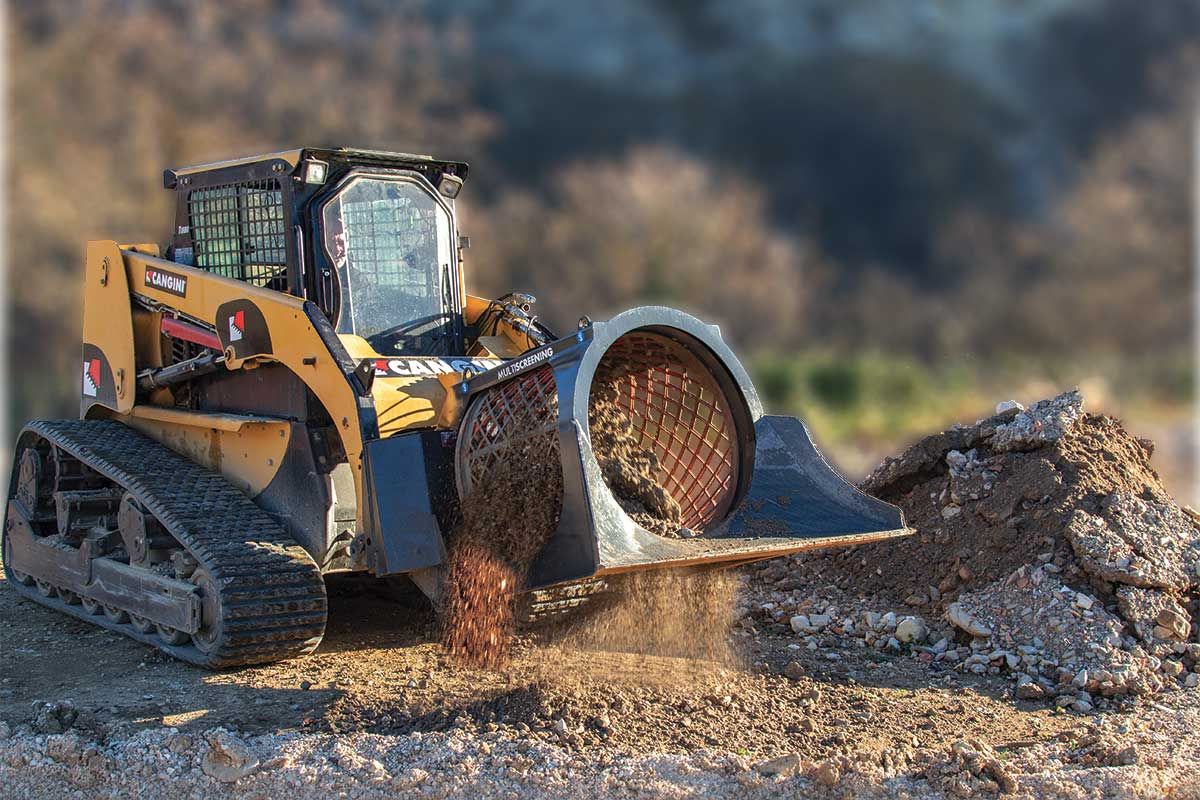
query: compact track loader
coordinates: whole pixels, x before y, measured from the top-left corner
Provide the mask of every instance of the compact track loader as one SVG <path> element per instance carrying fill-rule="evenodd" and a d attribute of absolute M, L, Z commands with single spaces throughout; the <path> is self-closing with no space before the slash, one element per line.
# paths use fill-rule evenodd
<path fill-rule="evenodd" d="M 307 654 L 319 644 L 326 622 L 325 572 L 366 571 L 378 576 L 407 575 L 434 600 L 460 500 L 487 477 L 515 436 L 554 436 L 563 478 L 557 527 L 532 565 L 526 587 L 546 607 L 577 602 L 588 582 L 638 569 L 745 563 L 813 548 L 855 544 L 908 533 L 898 509 L 860 493 L 826 465 L 799 420 L 765 415 L 749 377 L 714 327 L 673 309 L 643 306 L 556 336 L 537 321 L 526 294 L 487 300 L 466 293 L 455 207 L 468 165 L 421 156 L 350 149 L 307 148 L 165 172 L 165 184 L 178 198 L 173 232 L 168 246 L 92 241 L 86 250 L 79 420 L 30 422 L 17 440 L 3 535 L 3 557 L 10 585 L 28 598 L 209 668 L 263 662 Z M 600 383 L 655 466 L 660 490 L 671 499 L 670 529 L 648 524 L 600 466 L 589 429 L 589 406 Z"/>

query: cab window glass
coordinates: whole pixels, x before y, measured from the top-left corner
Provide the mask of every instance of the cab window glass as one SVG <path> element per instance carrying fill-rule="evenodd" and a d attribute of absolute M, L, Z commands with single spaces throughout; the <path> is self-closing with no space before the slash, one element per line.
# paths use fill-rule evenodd
<path fill-rule="evenodd" d="M 322 210 L 325 249 L 336 265 L 342 294 L 342 305 L 337 327 L 339 332 L 356 334 L 367 339 L 380 354 L 446 354 L 451 332 L 451 276 L 452 234 L 450 217 L 445 208 L 417 183 L 403 180 L 363 177 L 350 181 Z"/>

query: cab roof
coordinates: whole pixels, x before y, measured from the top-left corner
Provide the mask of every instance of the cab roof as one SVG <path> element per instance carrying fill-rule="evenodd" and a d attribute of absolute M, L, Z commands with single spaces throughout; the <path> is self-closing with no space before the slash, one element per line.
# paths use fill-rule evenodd
<path fill-rule="evenodd" d="M 427 155 L 344 147 L 333 148 L 305 147 L 182 167 L 165 169 L 164 174 L 164 187 L 170 189 L 176 188 L 181 177 L 270 163 L 281 165 L 277 168 L 292 175 L 302 160 L 311 159 L 349 164 L 393 168 L 407 168 L 428 171 L 447 172 L 465 180 L 469 166 L 466 162 L 442 160 Z"/>

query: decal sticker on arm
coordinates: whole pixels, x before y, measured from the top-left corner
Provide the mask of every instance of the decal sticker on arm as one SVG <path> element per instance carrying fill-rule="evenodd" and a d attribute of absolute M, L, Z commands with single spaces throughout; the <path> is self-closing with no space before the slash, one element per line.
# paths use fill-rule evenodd
<path fill-rule="evenodd" d="M 155 267 L 145 267 L 144 285 L 178 297 L 186 297 L 188 280 L 187 276 Z"/>
<path fill-rule="evenodd" d="M 377 378 L 402 377 L 426 377 L 447 374 L 463 373 L 469 376 L 478 374 L 501 365 L 503 361 L 498 359 L 476 358 L 448 358 L 423 357 L 421 358 L 380 358 L 371 360 Z"/>
<path fill-rule="evenodd" d="M 227 302 L 218 307 L 215 317 L 215 328 L 223 350 L 233 348 L 235 358 L 242 359 L 257 355 L 265 355 L 273 353 L 270 332 L 262 312 L 253 302 L 240 299 Z"/>
<path fill-rule="evenodd" d="M 115 409 L 117 403 L 115 382 L 111 368 L 103 352 L 94 345 L 85 343 L 82 348 L 81 399 L 84 412 L 93 404 L 99 403 Z"/>
<path fill-rule="evenodd" d="M 240 310 L 228 317 L 229 333 L 229 338 L 230 342 L 237 342 L 243 339 L 245 331 L 245 314 L 244 310 Z"/>
<path fill-rule="evenodd" d="M 549 345 L 529 353 L 509 362 L 498 372 L 496 377 L 501 380 L 509 378 L 546 361 L 555 355 L 554 345 Z"/>
<path fill-rule="evenodd" d="M 96 358 L 83 361 L 83 386 L 82 391 L 85 396 L 92 397 L 96 397 L 99 389 L 101 370 L 100 360 Z"/>

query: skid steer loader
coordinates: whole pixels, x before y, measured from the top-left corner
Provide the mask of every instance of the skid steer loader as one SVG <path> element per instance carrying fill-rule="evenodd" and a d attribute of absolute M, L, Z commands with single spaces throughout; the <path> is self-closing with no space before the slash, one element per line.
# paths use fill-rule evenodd
<path fill-rule="evenodd" d="M 306 654 L 319 644 L 326 622 L 325 572 L 364 571 L 380 576 L 409 575 L 434 601 L 460 499 L 487 478 L 520 420 L 538 419 L 546 435 L 556 437 L 562 475 L 560 522 L 532 565 L 526 588 L 553 602 L 556 589 L 632 570 L 700 565 L 735 565 L 813 548 L 855 544 L 908 533 L 899 510 L 859 492 L 830 469 L 797 419 L 765 415 L 747 374 L 714 327 L 673 309 L 643 306 L 557 336 L 537 321 L 527 294 L 487 300 L 466 293 L 455 207 L 468 165 L 424 156 L 350 149 L 306 148 L 164 172 L 177 200 L 173 232 L 167 246 L 92 241 L 86 250 L 79 420 L 30 422 L 17 440 L 3 535 L 3 558 L 9 582 L 23 596 L 208 668 L 265 662 Z M 604 381 L 642 446 L 654 453 L 660 487 L 674 502 L 676 536 L 638 523 L 598 465 L 587 423 L 593 386 Z"/>

